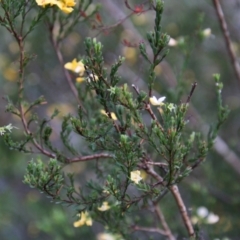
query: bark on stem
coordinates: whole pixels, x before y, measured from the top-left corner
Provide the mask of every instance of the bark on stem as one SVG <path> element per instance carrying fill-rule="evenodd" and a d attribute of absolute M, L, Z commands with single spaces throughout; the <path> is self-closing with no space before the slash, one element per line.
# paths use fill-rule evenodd
<path fill-rule="evenodd" d="M 236 76 L 239 82 L 240 82 L 240 66 L 233 49 L 230 38 L 230 34 L 228 28 L 224 15 L 221 5 L 219 1 L 220 0 L 213 0 L 213 3 L 218 17 L 222 32 L 223 32 L 224 37 L 227 49 L 233 66 L 235 73 Z"/>
<path fill-rule="evenodd" d="M 160 208 L 158 204 L 154 204 L 154 208 L 157 216 L 162 225 L 163 228 L 165 232 L 165 234 L 168 238 L 170 240 L 176 240 L 176 239 L 172 233 L 168 225 Z"/>
<path fill-rule="evenodd" d="M 174 197 L 175 200 L 179 209 L 180 213 L 186 228 L 190 237 L 195 237 L 195 233 L 193 227 L 193 226 L 187 212 L 187 210 L 180 193 L 177 185 L 173 185 L 169 187 L 169 189 Z M 152 167 L 150 167 L 146 164 L 147 165 L 143 165 L 142 168 L 143 169 L 150 175 L 158 181 L 158 183 L 162 184 L 163 182 L 163 178 L 156 173 Z"/>
<path fill-rule="evenodd" d="M 169 188 L 171 192 L 174 197 L 179 209 L 181 215 L 186 228 L 188 231 L 190 237 L 194 237 L 195 236 L 195 232 L 194 231 L 193 226 L 187 212 L 187 210 L 180 193 L 177 185 L 172 185 L 174 186 L 170 186 Z"/>

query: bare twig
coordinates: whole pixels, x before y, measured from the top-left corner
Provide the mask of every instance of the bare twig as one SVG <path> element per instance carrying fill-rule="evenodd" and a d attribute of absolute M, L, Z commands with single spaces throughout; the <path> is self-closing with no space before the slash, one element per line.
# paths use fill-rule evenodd
<path fill-rule="evenodd" d="M 188 215 L 187 210 L 180 193 L 177 185 L 172 185 L 174 186 L 170 186 L 169 188 L 174 197 L 180 211 L 180 213 L 181 215 L 186 228 L 187 228 L 189 236 L 191 237 L 195 236 L 195 234 L 192 223 Z"/>
<path fill-rule="evenodd" d="M 107 26 L 103 26 L 97 29 L 100 31 L 95 35 L 97 36 L 101 34 L 102 32 L 106 32 L 111 30 L 122 24 L 125 20 L 131 17 L 134 13 L 133 11 L 132 13 L 131 13 L 122 19 L 119 20 L 114 24 Z"/>
<path fill-rule="evenodd" d="M 80 107 L 82 108 L 85 113 L 86 113 L 86 110 L 83 106 L 79 98 L 77 89 L 76 88 L 69 73 L 65 68 L 64 66 L 65 64 L 63 58 L 62 53 L 59 46 L 60 43 L 59 42 L 56 38 L 54 38 L 53 30 L 54 28 L 54 23 L 52 23 L 49 21 L 47 21 L 48 28 L 50 37 L 50 40 L 55 51 L 57 56 L 57 58 L 59 62 L 63 72 L 66 80 L 73 94 L 78 102 L 79 106 Z"/>
<path fill-rule="evenodd" d="M 143 102 L 145 105 L 145 109 L 149 114 L 153 120 L 155 120 L 157 125 L 161 131 L 164 131 L 163 127 L 162 127 L 153 111 L 152 110 L 151 106 L 148 102 L 144 101 Z M 133 89 L 135 90 L 138 95 L 140 95 L 138 88 L 133 84 L 132 85 Z"/>
<path fill-rule="evenodd" d="M 219 1 L 220 0 L 213 0 L 213 3 L 219 20 L 220 24 L 224 37 L 225 41 L 229 56 L 230 56 L 231 60 L 235 73 L 236 76 L 239 82 L 240 82 L 240 66 L 233 49 L 230 38 L 230 34 L 228 28 L 224 15 L 221 5 Z"/>
<path fill-rule="evenodd" d="M 160 166 L 160 167 L 164 166 L 168 166 L 168 164 L 167 163 L 157 162 L 147 162 L 147 164 L 151 165 Z"/>
<path fill-rule="evenodd" d="M 189 95 L 187 99 L 186 103 L 189 103 L 195 89 L 197 85 L 197 84 L 195 81 L 192 85 L 192 87 Z"/>
<path fill-rule="evenodd" d="M 168 187 L 174 197 L 175 200 L 177 204 L 181 215 L 186 228 L 190 237 L 194 237 L 195 235 L 195 234 L 192 223 L 188 215 L 187 210 L 180 193 L 178 189 L 177 185 L 173 185 Z M 144 165 L 143 168 L 146 172 L 154 178 L 163 185 L 164 185 L 163 178 L 154 171 L 154 169 L 146 165 Z"/>
<path fill-rule="evenodd" d="M 101 153 L 99 154 L 95 154 L 87 156 L 76 157 L 74 158 L 68 159 L 68 161 L 69 163 L 80 162 L 88 161 L 96 159 L 105 158 L 113 158 L 114 156 L 110 154 L 105 153 Z"/>
<path fill-rule="evenodd" d="M 134 231 L 138 231 L 153 232 L 158 233 L 166 236 L 167 235 L 165 231 L 158 228 L 149 228 L 138 226 L 134 225 L 136 226 L 132 226 L 132 230 Z"/>
<path fill-rule="evenodd" d="M 161 210 L 159 205 L 158 204 L 154 204 L 154 209 L 157 216 L 162 225 L 165 232 L 165 234 L 168 238 L 170 240 L 174 240 L 176 239 L 172 233 L 167 223 Z"/>
<path fill-rule="evenodd" d="M 60 64 L 66 80 L 70 88 L 78 102 L 79 105 L 83 110 L 86 114 L 86 110 L 83 106 L 78 96 L 78 93 L 76 88 L 68 71 L 64 67 L 64 62 L 62 54 L 59 48 L 59 44 L 57 42 L 54 38 L 52 34 L 51 35 L 51 40 L 52 44 L 57 56 L 58 60 Z"/>

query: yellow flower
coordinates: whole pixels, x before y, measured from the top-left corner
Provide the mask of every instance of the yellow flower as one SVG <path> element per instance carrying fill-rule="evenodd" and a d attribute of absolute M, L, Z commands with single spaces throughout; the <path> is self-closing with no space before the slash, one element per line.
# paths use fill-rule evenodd
<path fill-rule="evenodd" d="M 163 105 L 163 101 L 164 101 L 166 97 L 162 97 L 158 99 L 154 96 L 153 97 L 149 97 L 151 98 L 149 99 L 151 104 L 156 106 L 160 106 Z"/>
<path fill-rule="evenodd" d="M 81 83 L 86 80 L 85 79 L 84 77 L 77 77 L 76 80 L 76 82 Z"/>
<path fill-rule="evenodd" d="M 105 201 L 103 202 L 101 207 L 98 207 L 98 210 L 101 211 L 106 211 L 110 209 L 111 208 L 108 203 L 109 202 Z"/>
<path fill-rule="evenodd" d="M 36 2 L 39 6 L 43 6 L 44 7 L 49 4 L 52 6 L 56 4 L 57 1 L 55 0 L 36 0 Z"/>
<path fill-rule="evenodd" d="M 52 5 L 57 5 L 63 12 L 68 13 L 72 12 L 73 10 L 73 8 L 72 7 L 76 5 L 75 1 L 73 0 L 36 0 L 36 3 L 40 6 L 45 7 L 47 5 L 54 6 Z"/>
<path fill-rule="evenodd" d="M 83 65 L 82 61 L 78 61 L 78 63 L 75 57 L 72 62 L 69 62 L 64 65 L 65 68 L 74 72 L 80 75 L 80 76 L 84 76 L 83 75 L 85 71 L 84 64 Z"/>
<path fill-rule="evenodd" d="M 111 112 L 111 116 L 113 120 L 117 120 L 116 114 L 113 112 Z M 99 111 L 104 115 L 108 116 L 105 110 L 102 109 L 102 110 Z"/>
<path fill-rule="evenodd" d="M 132 171 L 130 174 L 130 179 L 136 184 L 138 184 L 140 180 L 141 181 L 142 180 L 141 173 L 139 170 L 135 170 L 137 171 Z"/>
<path fill-rule="evenodd" d="M 73 223 L 74 227 L 80 227 L 84 225 L 91 226 L 92 226 L 92 220 L 88 212 L 81 212 L 80 219 L 77 221 Z"/>
<path fill-rule="evenodd" d="M 59 1 L 55 4 L 65 13 L 71 13 L 73 10 L 72 6 L 75 6 L 76 3 L 72 0 L 66 0 L 63 2 L 59 2 Z"/>

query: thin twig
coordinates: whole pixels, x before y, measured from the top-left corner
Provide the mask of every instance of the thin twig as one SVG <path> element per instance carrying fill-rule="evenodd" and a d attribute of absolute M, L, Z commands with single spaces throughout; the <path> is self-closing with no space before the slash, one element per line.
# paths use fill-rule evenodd
<path fill-rule="evenodd" d="M 102 32 L 106 32 L 111 30 L 112 29 L 116 28 L 117 26 L 122 24 L 125 20 L 131 17 L 134 13 L 133 12 L 127 15 L 127 16 L 122 19 L 121 19 L 114 24 L 108 26 L 104 26 L 97 29 L 100 31 L 96 34 L 96 37 L 102 33 Z"/>
<path fill-rule="evenodd" d="M 195 89 L 197 85 L 197 84 L 195 81 L 192 85 L 192 87 L 189 95 L 187 99 L 186 103 L 189 103 Z"/>
<path fill-rule="evenodd" d="M 148 102 L 144 101 L 143 102 L 145 105 L 145 109 L 149 114 L 153 120 L 155 120 L 157 125 L 161 131 L 164 131 L 163 127 L 162 127 L 153 111 L 152 110 L 151 106 Z M 133 89 L 135 90 L 138 95 L 140 95 L 139 89 L 133 84 L 132 85 Z"/>
<path fill-rule="evenodd" d="M 149 162 L 148 160 L 147 164 L 158 166 L 162 167 L 163 166 L 168 166 L 168 164 L 167 163 L 157 162 Z"/>
<path fill-rule="evenodd" d="M 187 210 L 180 193 L 178 189 L 177 185 L 173 185 L 169 187 L 169 189 L 174 197 L 174 198 L 176 202 L 186 228 L 190 237 L 194 237 L 195 235 L 195 234 L 192 223 L 188 215 L 188 214 Z M 143 168 L 146 172 L 154 178 L 160 183 L 163 185 L 164 185 L 163 178 L 154 171 L 154 169 L 146 165 L 144 165 Z"/>
<path fill-rule="evenodd" d="M 167 223 L 161 210 L 159 205 L 158 204 L 154 204 L 154 209 L 157 216 L 157 217 L 161 223 L 165 232 L 165 234 L 168 238 L 170 240 L 174 240 L 176 239 L 172 233 Z"/>
<path fill-rule="evenodd" d="M 213 0 L 213 3 L 219 20 L 220 24 L 224 37 L 227 49 L 235 72 L 235 74 L 239 82 L 240 82 L 240 67 L 239 62 L 238 62 L 231 43 L 230 35 L 226 21 L 224 15 L 221 5 L 219 1 L 220 0 Z"/>
<path fill-rule="evenodd" d="M 87 156 L 76 157 L 74 158 L 68 159 L 68 161 L 69 163 L 80 162 L 88 161 L 96 159 L 105 158 L 113 158 L 114 156 L 110 154 L 105 153 L 101 153 L 99 154 L 95 154 Z"/>
<path fill-rule="evenodd" d="M 51 40 L 52 44 L 57 56 L 58 60 L 60 64 L 66 80 L 67 80 L 67 82 L 76 99 L 77 100 L 79 105 L 83 110 L 86 114 L 86 110 L 83 106 L 78 96 L 78 92 L 75 86 L 72 81 L 72 79 L 68 71 L 64 67 L 64 62 L 62 54 L 59 48 L 59 45 L 52 35 L 51 36 Z"/>
<path fill-rule="evenodd" d="M 132 226 L 132 230 L 135 231 L 142 231 L 149 232 L 153 232 L 161 234 L 165 236 L 167 235 L 165 231 L 158 228 L 148 228 L 135 225 L 136 226 Z"/>
<path fill-rule="evenodd" d="M 186 228 L 187 228 L 189 236 L 194 238 L 195 234 L 192 223 L 188 215 L 188 214 L 187 210 L 180 193 L 177 185 L 172 185 L 174 186 L 170 186 L 169 188 L 174 197 L 180 211 L 180 213 L 181 215 Z"/>

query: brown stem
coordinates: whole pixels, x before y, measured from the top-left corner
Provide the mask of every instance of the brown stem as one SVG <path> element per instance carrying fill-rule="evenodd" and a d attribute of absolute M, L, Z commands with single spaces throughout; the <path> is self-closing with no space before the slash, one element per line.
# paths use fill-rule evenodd
<path fill-rule="evenodd" d="M 134 231 L 138 231 L 153 232 L 158 233 L 166 236 L 167 235 L 165 231 L 158 228 L 149 228 L 138 226 L 134 225 L 136 226 L 132 226 L 132 230 Z"/>
<path fill-rule="evenodd" d="M 163 127 L 162 127 L 153 111 L 152 110 L 151 106 L 148 102 L 144 101 L 142 102 L 145 103 L 145 109 L 149 114 L 153 120 L 155 120 L 157 125 L 161 131 L 164 131 Z M 132 85 L 133 89 L 135 90 L 138 95 L 140 95 L 138 88 L 133 84 Z"/>
<path fill-rule="evenodd" d="M 188 214 L 187 210 L 180 193 L 177 185 L 172 185 L 174 186 L 170 186 L 169 188 L 174 197 L 180 211 L 180 213 L 181 215 L 186 228 L 187 228 L 189 236 L 194 238 L 195 234 L 192 223 L 188 215 Z"/>
<path fill-rule="evenodd" d="M 188 97 L 186 103 L 189 103 L 190 101 L 194 91 L 197 85 L 197 84 L 195 81 L 192 85 L 192 87 Z"/>
<path fill-rule="evenodd" d="M 78 101 L 79 107 L 81 107 L 86 114 L 86 110 L 83 106 L 78 96 L 78 92 L 73 82 L 72 83 L 72 79 L 67 69 L 64 68 L 64 62 L 62 54 L 59 47 L 59 43 L 55 40 L 52 34 L 51 32 L 51 40 L 52 44 L 57 56 L 58 60 L 60 64 L 66 80 L 77 101 Z"/>
<path fill-rule="evenodd" d="M 167 223 L 161 210 L 159 205 L 158 204 L 154 204 L 154 209 L 157 216 L 162 225 L 165 232 L 165 234 L 168 238 L 170 240 L 174 240 L 176 239 L 172 233 Z"/>
<path fill-rule="evenodd" d="M 25 117 L 23 108 L 22 104 L 23 92 L 24 86 L 23 88 L 24 78 L 24 66 L 26 59 L 25 60 L 24 43 L 22 35 L 23 33 L 23 28 L 21 28 L 21 30 L 19 34 L 18 34 L 13 25 L 9 15 L 7 11 L 5 11 L 6 17 L 8 20 L 10 30 L 18 44 L 20 53 L 19 66 L 19 70 L 18 89 L 19 109 L 20 115 L 21 120 L 25 131 L 27 135 L 32 135 L 32 134 L 28 127 L 27 121 Z M 42 148 L 40 144 L 38 143 L 36 139 L 32 138 L 34 139 L 32 140 L 35 147 L 43 154 L 50 157 L 54 158 L 55 156 L 55 154 L 53 154 Z"/>
<path fill-rule="evenodd" d="M 213 0 L 213 3 L 219 20 L 220 24 L 224 37 L 227 49 L 235 72 L 235 74 L 239 82 L 240 82 L 240 66 L 233 49 L 231 42 L 230 35 L 226 21 L 224 15 L 221 5 L 219 1 L 220 0 Z"/>
<path fill-rule="evenodd" d="M 181 215 L 186 228 L 190 237 L 194 237 L 195 235 L 193 227 L 190 219 L 188 215 L 187 210 L 180 193 L 178 189 L 177 185 L 173 185 L 169 187 L 169 189 L 174 197 L 175 200 L 177 204 Z M 154 178 L 161 184 L 163 185 L 163 178 L 155 172 L 153 168 L 146 165 L 145 165 L 141 167 L 150 175 Z"/>

